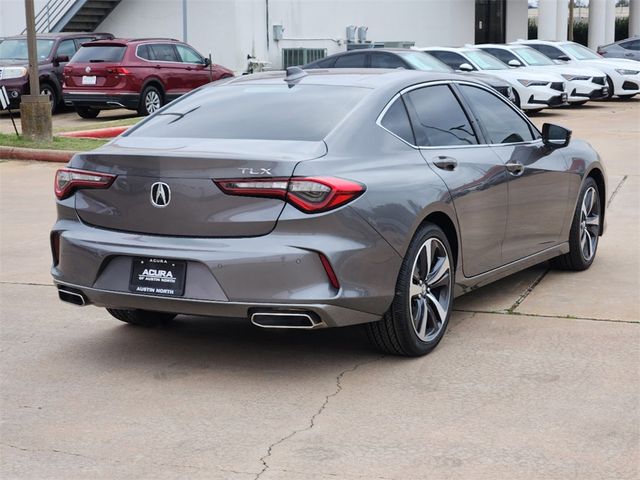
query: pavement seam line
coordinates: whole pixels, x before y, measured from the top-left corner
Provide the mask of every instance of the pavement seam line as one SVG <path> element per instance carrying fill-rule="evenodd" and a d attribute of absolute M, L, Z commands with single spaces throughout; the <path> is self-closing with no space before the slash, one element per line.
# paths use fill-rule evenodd
<path fill-rule="evenodd" d="M 515 309 L 519 307 L 521 304 L 550 271 L 548 266 L 541 274 L 536 277 L 522 294 L 516 300 L 513 305 L 506 310 L 507 313 L 514 313 Z"/>
<path fill-rule="evenodd" d="M 626 181 L 629 175 L 625 175 L 618 184 L 612 193 L 606 205 L 608 209 L 609 208 L 612 202 Z"/>
<path fill-rule="evenodd" d="M 579 317 L 567 315 L 560 315 L 540 314 L 509 311 L 472 310 L 458 309 L 454 309 L 455 312 L 481 314 L 489 314 L 510 315 L 530 317 L 535 317 L 555 319 L 589 321 L 609 323 L 622 323 L 636 325 L 640 325 L 639 322 L 630 320 L 612 319 L 605 319 L 590 317 Z"/>
<path fill-rule="evenodd" d="M 50 284 L 46 284 L 31 282 L 18 282 L 4 281 L 0 281 L 0 284 L 12 285 L 33 286 L 40 286 L 53 287 L 56 285 Z"/>
<path fill-rule="evenodd" d="M 309 425 L 304 428 L 295 430 L 269 445 L 267 452 L 260 460 L 263 465 L 262 470 L 256 474 L 255 480 L 258 480 L 270 467 L 267 461 L 272 455 L 273 449 L 300 433 L 310 430 L 315 426 L 315 421 L 323 412 L 327 407 L 331 399 L 332 398 L 337 396 L 343 389 L 342 382 L 343 377 L 348 373 L 353 372 L 360 367 L 380 360 L 386 356 L 384 354 L 378 358 L 360 363 L 339 373 L 336 378 L 336 390 L 325 396 L 325 400 L 315 414 L 313 414 L 309 421 Z"/>

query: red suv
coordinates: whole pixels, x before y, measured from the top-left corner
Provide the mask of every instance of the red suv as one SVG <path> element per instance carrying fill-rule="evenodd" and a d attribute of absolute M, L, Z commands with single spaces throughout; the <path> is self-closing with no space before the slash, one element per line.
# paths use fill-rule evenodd
<path fill-rule="evenodd" d="M 210 65 L 209 60 L 201 55 L 192 47 L 175 39 L 116 39 L 95 41 L 83 44 L 82 48 L 76 53 L 64 69 L 63 95 L 65 104 L 73 106 L 82 118 L 96 118 L 102 109 L 125 108 L 138 111 L 142 115 L 148 115 L 179 96 L 209 82 L 233 76 L 233 71 L 218 65 Z"/>

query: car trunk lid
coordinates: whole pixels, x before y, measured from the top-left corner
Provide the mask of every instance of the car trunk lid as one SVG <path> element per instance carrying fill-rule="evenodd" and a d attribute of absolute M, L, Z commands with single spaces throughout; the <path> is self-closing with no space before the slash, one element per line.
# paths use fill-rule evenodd
<path fill-rule="evenodd" d="M 230 237 L 265 235 L 273 229 L 284 206 L 282 199 L 232 196 L 223 193 L 212 180 L 235 178 L 290 178 L 298 162 L 326 155 L 325 142 L 256 140 L 131 138 L 123 137 L 98 150 L 75 156 L 69 165 L 73 168 L 114 174 L 118 176 L 109 189 L 80 189 L 75 196 L 77 213 L 82 221 L 103 228 L 140 233 L 177 236 Z"/>

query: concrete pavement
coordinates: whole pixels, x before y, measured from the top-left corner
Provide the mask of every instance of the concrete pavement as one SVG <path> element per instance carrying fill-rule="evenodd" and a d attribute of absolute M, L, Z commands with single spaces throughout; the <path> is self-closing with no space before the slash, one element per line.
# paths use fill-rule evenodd
<path fill-rule="evenodd" d="M 306 332 L 273 332 L 257 329 L 241 321 L 183 317 L 166 327 L 148 330 L 121 324 L 99 308 L 78 308 L 59 302 L 50 281 L 48 231 L 54 219 L 52 184 L 55 164 L 0 161 L 0 477 L 14 479 L 165 479 L 441 479 L 637 479 L 640 475 L 640 254 L 638 238 L 640 223 L 640 101 L 599 104 L 595 107 L 539 114 L 534 121 L 562 123 L 599 148 L 610 175 L 608 225 L 592 269 L 581 273 L 555 272 L 543 264 L 457 299 L 449 330 L 436 351 L 421 359 L 384 357 L 371 349 L 359 328 Z"/>

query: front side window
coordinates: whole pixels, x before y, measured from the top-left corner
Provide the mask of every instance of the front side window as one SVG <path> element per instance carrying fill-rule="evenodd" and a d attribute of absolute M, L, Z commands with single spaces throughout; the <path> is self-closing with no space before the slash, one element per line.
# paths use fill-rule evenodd
<path fill-rule="evenodd" d="M 411 144 L 415 144 L 415 141 L 411 125 L 404 102 L 402 98 L 397 98 L 385 114 L 381 122 L 381 125 L 394 134 Z"/>
<path fill-rule="evenodd" d="M 502 62 L 493 56 L 481 50 L 470 50 L 465 52 L 467 56 L 476 66 L 482 70 L 504 70 L 509 68 L 506 64 Z"/>
<path fill-rule="evenodd" d="M 76 50 L 75 42 L 71 39 L 67 39 L 60 42 L 57 51 L 56 56 L 68 56 L 70 60 L 70 58 L 75 54 Z"/>
<path fill-rule="evenodd" d="M 315 141 L 323 140 L 356 106 L 371 90 L 367 88 L 358 87 L 315 85 L 297 85 L 291 88 L 283 81 L 282 84 L 261 84 L 223 85 L 205 88 L 174 101 L 165 109 L 151 117 L 130 133 L 130 136 L 167 138 L 241 139 Z"/>
<path fill-rule="evenodd" d="M 494 56 L 507 65 L 509 61 L 514 60 L 518 61 L 518 62 L 522 63 L 513 53 L 503 49 L 495 48 L 483 48 L 483 50 Z"/>
<path fill-rule="evenodd" d="M 201 56 L 196 52 L 192 49 L 186 46 L 177 44 L 176 47 L 180 56 L 182 62 L 185 63 L 199 64 L 203 64 L 204 62 Z"/>
<path fill-rule="evenodd" d="M 548 58 L 548 57 L 536 50 L 528 47 L 516 48 L 515 50 L 526 63 L 531 66 L 537 66 L 554 65 L 554 62 Z"/>
<path fill-rule="evenodd" d="M 534 138 L 532 131 L 527 122 L 502 100 L 495 95 L 481 88 L 467 85 L 459 85 L 460 89 L 468 101 L 487 133 L 489 142 L 493 144 L 498 144 L 515 143 L 528 141 L 532 141 Z"/>
<path fill-rule="evenodd" d="M 427 52 L 406 52 L 402 51 L 397 54 L 412 66 L 411 67 L 417 70 L 443 72 L 451 72 L 453 69 Z"/>
<path fill-rule="evenodd" d="M 588 48 L 576 43 L 567 43 L 563 45 L 564 49 L 568 52 L 569 55 L 578 60 L 600 59 L 602 57 Z"/>
<path fill-rule="evenodd" d="M 457 53 L 448 51 L 430 51 L 425 52 L 435 57 L 439 60 L 447 65 L 451 68 L 455 70 L 459 70 L 460 66 L 464 63 L 468 63 L 466 59 L 461 55 Z"/>
<path fill-rule="evenodd" d="M 454 94 L 447 85 L 436 85 L 409 91 L 406 96 L 415 114 L 413 125 L 418 146 L 449 146 L 478 144 L 477 139 L 468 118 Z"/>
<path fill-rule="evenodd" d="M 335 64 L 335 68 L 365 68 L 365 61 L 366 57 L 364 53 L 344 55 L 337 58 Z"/>
<path fill-rule="evenodd" d="M 541 44 L 530 44 L 528 46 L 540 52 L 549 58 L 553 60 L 559 59 L 559 57 L 565 54 L 559 49 L 555 47 L 549 45 Z"/>
<path fill-rule="evenodd" d="M 402 60 L 392 55 L 385 53 L 382 54 L 378 53 L 371 53 L 371 68 L 388 68 L 392 69 L 399 68 L 406 68 L 406 66 Z"/>

